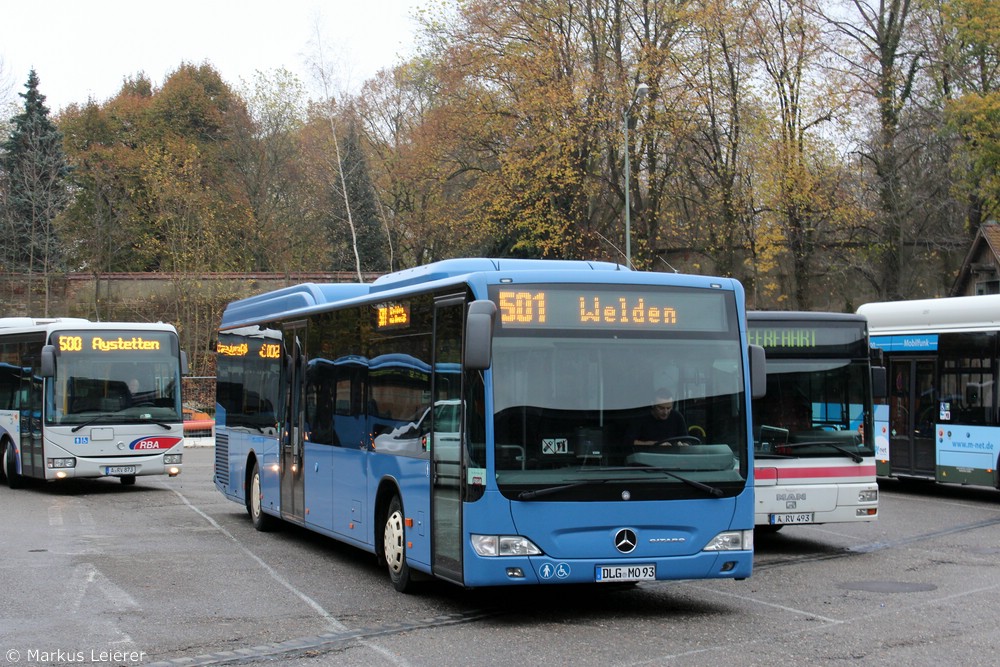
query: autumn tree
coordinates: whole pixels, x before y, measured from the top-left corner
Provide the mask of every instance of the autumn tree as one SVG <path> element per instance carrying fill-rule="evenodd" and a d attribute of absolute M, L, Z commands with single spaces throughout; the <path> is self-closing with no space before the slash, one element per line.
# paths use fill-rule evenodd
<path fill-rule="evenodd" d="M 961 149 L 955 156 L 957 172 L 956 194 L 962 197 L 966 205 L 966 222 L 969 238 L 974 237 L 980 226 L 990 220 L 995 220 L 1000 210 L 1000 7 L 997 3 L 978 0 L 946 0 L 941 7 L 941 43 L 948 49 L 941 63 L 947 68 L 941 73 L 943 85 L 947 85 L 946 96 L 946 119 L 959 138 Z"/>
<path fill-rule="evenodd" d="M 781 282 L 782 306 L 808 310 L 816 305 L 816 281 L 830 272 L 824 249 L 834 248 L 844 236 L 842 226 L 856 213 L 844 189 L 838 188 L 838 155 L 823 133 L 836 117 L 846 115 L 851 89 L 823 62 L 828 46 L 823 39 L 822 26 L 808 0 L 756 0 L 748 13 L 749 35 L 759 74 L 759 98 L 770 122 L 757 137 L 761 150 L 756 153 L 754 167 L 764 219 L 773 222 L 774 240 L 780 244 L 780 264 L 787 268 L 774 276 Z"/>
<path fill-rule="evenodd" d="M 467 177 L 466 208 L 458 226 L 480 230 L 490 242 L 485 251 L 494 254 L 540 257 L 618 257 L 616 251 L 603 240 L 611 217 L 604 201 L 607 182 L 602 171 L 608 152 L 607 126 L 619 127 L 608 115 L 610 97 L 625 98 L 624 87 L 609 70 L 615 45 L 614 28 L 607 24 L 609 6 L 597 4 L 577 7 L 576 3 L 521 0 L 511 3 L 471 2 L 462 6 L 458 20 L 438 25 L 445 48 L 437 73 L 442 97 L 448 101 L 435 111 L 434 118 L 463 133 L 459 149 L 447 155 L 452 174 Z"/>
<path fill-rule="evenodd" d="M 91 274 L 96 282 L 92 315 L 102 320 L 109 316 L 107 294 L 102 292 L 102 275 L 118 271 L 144 271 L 156 264 L 152 229 L 147 223 L 150 213 L 141 170 L 144 154 L 138 149 L 149 140 L 144 118 L 152 96 L 152 86 L 147 78 L 140 76 L 126 82 L 116 97 L 102 105 L 92 100 L 82 107 L 71 105 L 60 116 L 60 126 L 64 131 L 66 149 L 77 167 L 73 174 L 74 200 L 61 221 L 61 231 L 65 238 L 72 239 L 69 250 L 72 265 Z"/>
<path fill-rule="evenodd" d="M 142 75 L 125 83 L 117 96 L 102 105 L 91 103 L 84 108 L 70 107 L 61 121 L 67 132 L 67 148 L 79 167 L 74 175 L 79 191 L 66 219 L 66 232 L 77 242 L 77 263 L 103 271 L 173 271 L 178 264 L 161 213 L 162 168 L 198 168 L 197 180 L 207 194 L 194 200 L 204 207 L 202 218 L 213 223 L 207 226 L 197 244 L 211 249 L 201 270 L 229 270 L 251 268 L 253 247 L 246 195 L 236 177 L 228 151 L 234 117 L 245 112 L 240 101 L 210 66 L 183 65 L 156 91 Z M 150 160 L 161 160 L 152 169 Z M 155 173 L 161 181 L 150 181 Z"/>
<path fill-rule="evenodd" d="M 475 106 L 473 101 L 457 93 L 463 89 L 461 82 L 454 81 L 448 69 L 437 64 L 447 51 L 442 48 L 380 74 L 366 84 L 355 102 L 361 120 L 366 153 L 371 156 L 370 164 L 380 222 L 387 228 L 387 239 L 391 244 L 394 267 L 417 265 L 453 256 L 491 254 L 484 224 L 457 224 L 469 220 L 470 212 L 477 204 L 464 195 L 474 187 L 482 173 L 496 167 L 477 148 L 477 142 L 468 142 L 470 115 Z"/>
<path fill-rule="evenodd" d="M 688 11 L 676 17 L 674 23 L 688 24 L 689 29 L 674 28 L 676 45 L 660 43 L 670 68 L 659 66 L 654 71 L 673 72 L 672 78 L 665 83 L 653 82 L 656 87 L 670 92 L 656 95 L 638 135 L 643 144 L 662 154 L 657 160 L 648 159 L 649 198 L 642 201 L 650 214 L 639 216 L 649 226 L 646 234 L 661 261 L 672 265 L 687 258 L 687 265 L 743 279 L 752 297 L 763 282 L 758 272 L 774 265 L 766 261 L 767 242 L 757 223 L 754 201 L 754 178 L 749 169 L 755 113 L 751 88 L 754 58 L 747 35 L 749 3 L 732 3 L 725 0 L 705 0 L 688 4 Z"/>
<path fill-rule="evenodd" d="M 842 12 L 829 12 L 825 19 L 845 40 L 836 51 L 846 72 L 853 76 L 860 94 L 867 96 L 873 110 L 870 135 L 857 148 L 871 177 L 875 214 L 871 221 L 867 262 L 858 267 L 881 299 L 904 298 L 903 278 L 908 245 L 912 239 L 907 222 L 908 215 L 913 206 L 904 186 L 903 172 L 907 161 L 917 155 L 908 150 L 901 138 L 904 112 L 910 104 L 924 56 L 916 41 L 915 28 L 919 23 L 918 4 L 912 0 L 844 0 Z"/>
<path fill-rule="evenodd" d="M 315 269 L 322 254 L 316 243 L 316 235 L 308 232 L 310 223 L 316 216 L 307 191 L 302 151 L 302 136 L 307 117 L 307 100 L 303 83 L 287 70 L 279 69 L 272 72 L 258 72 L 253 80 L 240 91 L 245 112 L 229 114 L 231 126 L 223 157 L 230 165 L 235 183 L 245 199 L 251 219 L 246 240 L 252 255 L 250 269 L 257 271 L 291 271 Z"/>

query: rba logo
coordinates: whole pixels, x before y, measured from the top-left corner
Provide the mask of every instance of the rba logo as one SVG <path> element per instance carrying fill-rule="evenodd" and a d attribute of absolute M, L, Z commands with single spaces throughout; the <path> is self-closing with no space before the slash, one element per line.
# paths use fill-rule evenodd
<path fill-rule="evenodd" d="M 180 442 L 182 438 L 171 436 L 172 437 L 153 436 L 140 438 L 129 444 L 129 449 L 139 451 L 153 451 L 170 449 Z"/>

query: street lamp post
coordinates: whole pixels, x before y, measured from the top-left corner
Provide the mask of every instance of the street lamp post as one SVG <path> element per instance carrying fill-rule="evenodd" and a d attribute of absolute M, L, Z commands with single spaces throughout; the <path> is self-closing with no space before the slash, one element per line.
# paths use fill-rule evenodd
<path fill-rule="evenodd" d="M 623 116 L 624 126 L 625 166 L 624 172 L 625 180 L 625 197 L 624 201 L 625 215 L 625 249 L 627 267 L 632 268 L 631 257 L 630 189 L 630 160 L 628 131 L 631 114 L 636 104 L 648 94 L 649 86 L 644 83 L 639 83 L 635 90 L 631 101 Z"/>

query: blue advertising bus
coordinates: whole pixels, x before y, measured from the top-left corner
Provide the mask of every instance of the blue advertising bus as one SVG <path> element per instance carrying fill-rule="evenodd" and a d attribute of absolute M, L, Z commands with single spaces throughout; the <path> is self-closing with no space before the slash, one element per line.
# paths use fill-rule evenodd
<path fill-rule="evenodd" d="M 224 311 L 218 337 L 215 485 L 226 497 L 245 505 L 254 525 L 265 532 L 284 520 L 375 553 L 397 590 L 406 592 L 419 579 L 436 577 L 465 587 L 710 578 L 744 579 L 751 574 L 754 511 L 750 423 L 752 389 L 766 386 L 763 348 L 747 345 L 743 287 L 729 279 L 629 271 L 613 263 L 479 258 L 448 260 L 383 276 L 371 284 L 303 284 L 233 302 Z M 636 421 L 651 418 L 651 404 L 660 390 L 668 387 L 690 430 L 650 446 L 636 446 L 627 435 Z"/>
<path fill-rule="evenodd" d="M 884 477 L 915 478 L 947 483 L 1000 487 L 1000 422 L 998 418 L 997 373 L 1000 366 L 1000 294 L 864 304 L 857 310 L 869 320 L 871 344 L 883 351 L 887 366 L 888 432 L 876 454 L 877 475 Z"/>

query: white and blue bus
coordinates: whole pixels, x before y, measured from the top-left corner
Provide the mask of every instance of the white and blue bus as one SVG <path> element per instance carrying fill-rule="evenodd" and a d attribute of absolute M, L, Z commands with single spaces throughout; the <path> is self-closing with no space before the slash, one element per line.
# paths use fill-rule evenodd
<path fill-rule="evenodd" d="M 883 351 L 887 365 L 888 432 L 876 454 L 879 477 L 915 478 L 947 483 L 1000 487 L 1000 418 L 998 414 L 997 376 L 1000 365 L 1000 294 L 864 304 L 857 310 L 869 320 L 872 345 Z"/>
<path fill-rule="evenodd" d="M 181 401 L 181 377 L 187 367 L 174 326 L 160 323 L 99 323 L 77 318 L 34 319 L 28 318 L 0 318 L 0 475 L 14 489 L 26 479 L 49 480 L 110 476 L 132 485 L 138 476 L 167 474 L 174 477 L 181 472 L 183 445 Z"/>
<path fill-rule="evenodd" d="M 245 505 L 256 528 L 267 531 L 283 519 L 374 553 L 400 592 L 419 579 L 435 577 L 468 587 L 506 585 L 749 577 L 752 568 L 753 490 L 750 426 L 751 387 L 765 387 L 763 349 L 747 346 L 743 289 L 730 279 L 628 271 L 616 264 L 580 261 L 453 259 L 387 275 L 370 284 L 302 284 L 234 302 L 224 312 L 218 338 L 215 485 L 226 497 Z M 652 400 L 661 387 L 670 388 L 691 432 L 640 450 L 626 440 L 632 421 L 648 417 Z"/>
<path fill-rule="evenodd" d="M 756 523 L 759 530 L 780 530 L 784 525 L 866 521 L 878 519 L 878 501 L 875 459 L 875 440 L 883 427 L 873 411 L 873 397 L 884 395 L 885 375 L 883 367 L 872 364 L 866 318 L 855 314 L 815 312 L 752 311 L 748 313 L 749 342 L 764 347 L 767 358 L 767 394 L 753 403 Z"/>

